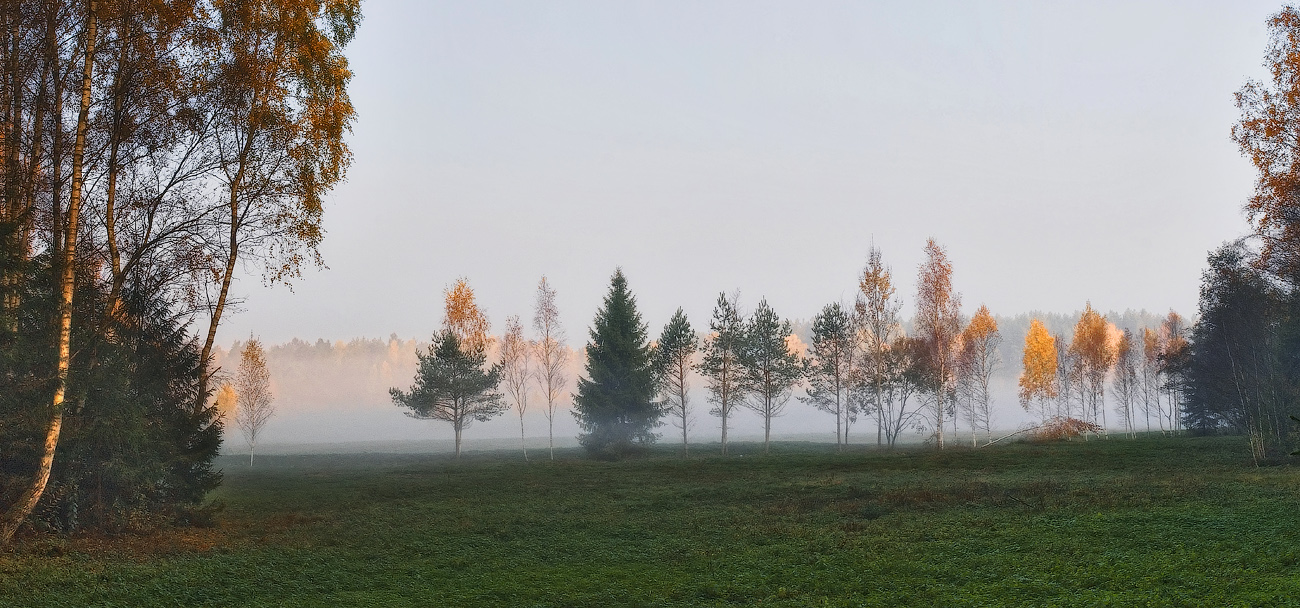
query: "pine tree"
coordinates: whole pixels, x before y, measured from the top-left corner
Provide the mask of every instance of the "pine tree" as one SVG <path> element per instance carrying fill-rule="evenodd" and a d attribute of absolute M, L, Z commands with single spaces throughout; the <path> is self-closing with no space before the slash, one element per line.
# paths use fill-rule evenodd
<path fill-rule="evenodd" d="M 805 371 L 809 384 L 808 395 L 801 400 L 836 416 L 837 449 L 841 449 L 843 442 L 843 430 L 847 421 L 852 371 L 855 360 L 854 334 L 856 329 L 849 313 L 838 302 L 826 305 L 813 321 L 813 332 L 809 359 L 805 359 Z"/>
<path fill-rule="evenodd" d="M 655 364 L 661 392 L 666 398 L 665 404 L 675 423 L 682 431 L 683 449 L 684 454 L 688 452 L 688 429 L 691 425 L 691 410 L 688 397 L 689 387 L 689 376 L 693 367 L 691 361 L 699 345 L 698 337 L 689 322 L 683 310 L 679 308 L 664 328 L 655 352 Z"/>
<path fill-rule="evenodd" d="M 500 365 L 494 365 L 485 371 L 486 355 L 481 347 L 466 349 L 452 330 L 444 330 L 435 340 L 427 354 L 418 354 L 419 366 L 414 384 L 409 391 L 392 388 L 390 394 L 395 404 L 411 409 L 408 415 L 414 418 L 440 420 L 452 423 L 455 436 L 455 457 L 460 458 L 462 431 L 474 421 L 486 421 L 504 412 L 507 408 L 501 394 L 496 392 L 502 374 Z"/>
<path fill-rule="evenodd" d="M 726 455 L 728 447 L 728 427 L 730 415 L 737 404 L 743 401 L 746 391 L 742 378 L 741 359 L 745 334 L 745 325 L 738 312 L 737 296 L 728 297 L 725 292 L 720 293 L 710 323 L 711 333 L 703 348 L 702 359 L 697 368 L 706 379 L 710 402 L 715 404 L 709 413 L 721 418 L 721 452 Z"/>
<path fill-rule="evenodd" d="M 590 454 L 605 457 L 617 457 L 640 445 L 652 443 L 656 437 L 653 429 L 658 426 L 662 412 L 660 404 L 654 401 L 656 386 L 652 364 L 652 352 L 647 339 L 647 327 L 642 321 L 622 270 L 618 269 L 611 280 L 610 290 L 595 318 L 587 348 L 586 378 L 579 378 L 574 414 L 583 432 L 578 439 Z"/>
<path fill-rule="evenodd" d="M 793 386 L 798 383 L 803 373 L 801 361 L 798 354 L 790 350 L 787 339 L 793 332 L 789 321 L 782 321 L 766 301 L 762 299 L 746 327 L 742 361 L 743 382 L 747 387 L 750 398 L 745 402 L 745 406 L 764 418 L 764 453 L 768 453 L 772 419 L 782 414 L 790 396 Z"/>

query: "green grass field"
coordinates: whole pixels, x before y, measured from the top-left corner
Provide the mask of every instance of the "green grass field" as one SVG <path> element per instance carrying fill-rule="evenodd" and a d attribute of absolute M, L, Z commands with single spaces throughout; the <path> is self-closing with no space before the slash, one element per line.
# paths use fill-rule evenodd
<path fill-rule="evenodd" d="M 740 445 L 740 455 L 676 457 L 668 448 L 650 457 L 613 463 L 586 461 L 567 451 L 559 461 L 525 463 L 514 453 L 475 454 L 456 464 L 445 456 L 379 455 L 265 457 L 251 470 L 237 458 L 223 459 L 227 481 L 214 497 L 227 505 L 216 528 L 113 538 L 29 538 L 0 556 L 0 604 L 7 606 L 911 606 L 1300 606 L 1300 476 L 1292 466 L 1253 468 L 1240 438 L 1111 439 L 1106 441 L 1008 445 L 979 450 L 833 453 L 833 446 L 779 443 L 768 457 Z"/>

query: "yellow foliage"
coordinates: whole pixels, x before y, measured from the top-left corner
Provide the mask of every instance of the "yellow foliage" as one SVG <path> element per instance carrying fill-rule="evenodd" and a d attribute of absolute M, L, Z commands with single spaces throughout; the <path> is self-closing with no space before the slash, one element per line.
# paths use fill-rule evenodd
<path fill-rule="evenodd" d="M 485 352 L 494 339 L 489 335 L 490 325 L 485 313 L 477 305 L 473 289 L 469 286 L 467 277 L 460 277 L 450 289 L 445 290 L 445 312 L 443 328 L 456 335 L 466 352 Z"/>
<path fill-rule="evenodd" d="M 234 415 L 237 404 L 237 395 L 233 386 L 225 382 L 217 392 L 216 397 L 216 405 L 220 416 L 226 420 L 232 420 Z"/>
<path fill-rule="evenodd" d="M 1030 402 L 1036 399 L 1043 400 L 1055 398 L 1057 394 L 1055 376 L 1057 371 L 1058 353 L 1055 339 L 1040 320 L 1033 319 L 1025 339 L 1025 345 L 1023 353 L 1023 372 L 1019 381 L 1021 405 L 1028 410 Z"/>

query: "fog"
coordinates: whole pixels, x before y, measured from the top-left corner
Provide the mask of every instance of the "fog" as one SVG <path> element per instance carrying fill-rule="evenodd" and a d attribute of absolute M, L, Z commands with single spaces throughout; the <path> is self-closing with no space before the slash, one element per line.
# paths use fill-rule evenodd
<path fill-rule="evenodd" d="M 418 352 L 427 352 L 429 340 L 391 336 L 387 338 L 358 338 L 343 342 L 291 340 L 281 344 L 264 344 L 277 413 L 267 424 L 258 442 L 260 452 L 362 451 L 411 452 L 451 451 L 452 425 L 442 421 L 413 419 L 391 401 L 388 388 L 408 389 L 415 376 Z M 1031 318 L 1042 320 L 1051 333 L 1069 339 L 1080 313 L 1030 313 L 997 317 L 1002 340 L 999 350 L 1000 363 L 993 378 L 994 428 L 1008 433 L 1033 420 L 1018 404 L 1017 383 L 1021 369 L 1021 351 Z M 805 391 L 795 389 L 783 415 L 773 422 L 775 439 L 835 442 L 834 416 L 798 401 Z M 475 422 L 464 432 L 465 450 L 518 448 L 520 431 L 518 415 L 512 409 L 488 422 Z M 690 397 L 695 418 L 690 429 L 691 442 L 705 444 L 719 441 L 720 419 L 710 415 L 704 379 L 694 375 Z M 524 425 L 530 450 L 547 446 L 547 420 L 543 413 L 544 404 L 535 393 L 530 399 Z M 570 399 L 562 400 L 553 425 L 557 447 L 575 446 L 579 429 L 570 411 Z M 1164 315 L 1143 311 L 1107 312 L 1106 319 L 1121 329 L 1139 330 L 1143 327 L 1157 328 Z M 762 438 L 762 419 L 742 407 L 732 419 L 731 436 L 741 441 Z M 585 362 L 581 346 L 570 345 L 567 393 L 574 391 Z M 228 374 L 236 368 L 242 341 L 218 349 L 216 363 Z M 851 443 L 875 443 L 875 425 L 867 420 L 854 426 L 849 434 Z M 247 452 L 247 445 L 236 427 L 226 429 L 225 453 Z M 665 419 L 660 443 L 673 444 L 680 442 L 680 431 Z M 805 345 L 810 339 L 810 322 L 794 321 L 794 332 Z M 489 361 L 497 357 L 494 347 L 489 353 Z M 706 324 L 708 320 L 698 319 L 695 326 Z"/>

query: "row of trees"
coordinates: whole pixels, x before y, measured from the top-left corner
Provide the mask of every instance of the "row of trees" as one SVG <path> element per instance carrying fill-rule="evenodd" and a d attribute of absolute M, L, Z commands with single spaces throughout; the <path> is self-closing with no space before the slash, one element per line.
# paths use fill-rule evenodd
<path fill-rule="evenodd" d="M 1078 420 L 1075 427 L 1103 433 L 1114 426 L 1107 420 L 1106 387 L 1110 385 L 1117 421 L 1128 435 L 1135 435 L 1139 428 L 1139 414 L 1145 422 L 1145 430 L 1175 431 L 1181 428 L 1185 370 L 1189 346 L 1181 316 L 1171 311 L 1158 328 L 1141 328 L 1139 337 L 1130 329 L 1120 330 L 1095 311 L 1088 303 L 1076 324 L 1071 339 L 1051 335 L 1041 321 L 1034 319 L 1026 336 L 1023 354 L 1023 372 L 1019 380 L 1019 397 L 1022 407 L 1038 416 L 1046 426 Z"/>
<path fill-rule="evenodd" d="M 209 467 L 220 441 L 221 425 L 211 401 L 213 344 L 218 326 L 235 302 L 231 289 L 236 272 L 246 264 L 261 264 L 268 282 L 291 281 L 304 263 L 319 262 L 322 196 L 343 178 L 351 158 L 343 138 L 355 116 L 345 88 L 352 76 L 341 50 L 353 36 L 360 18 L 359 0 L 35 0 L 0 4 L 0 346 L 0 417 L 0 542 L 7 541 L 24 522 L 59 529 L 132 526 L 145 521 L 185 520 L 221 477 Z"/>

